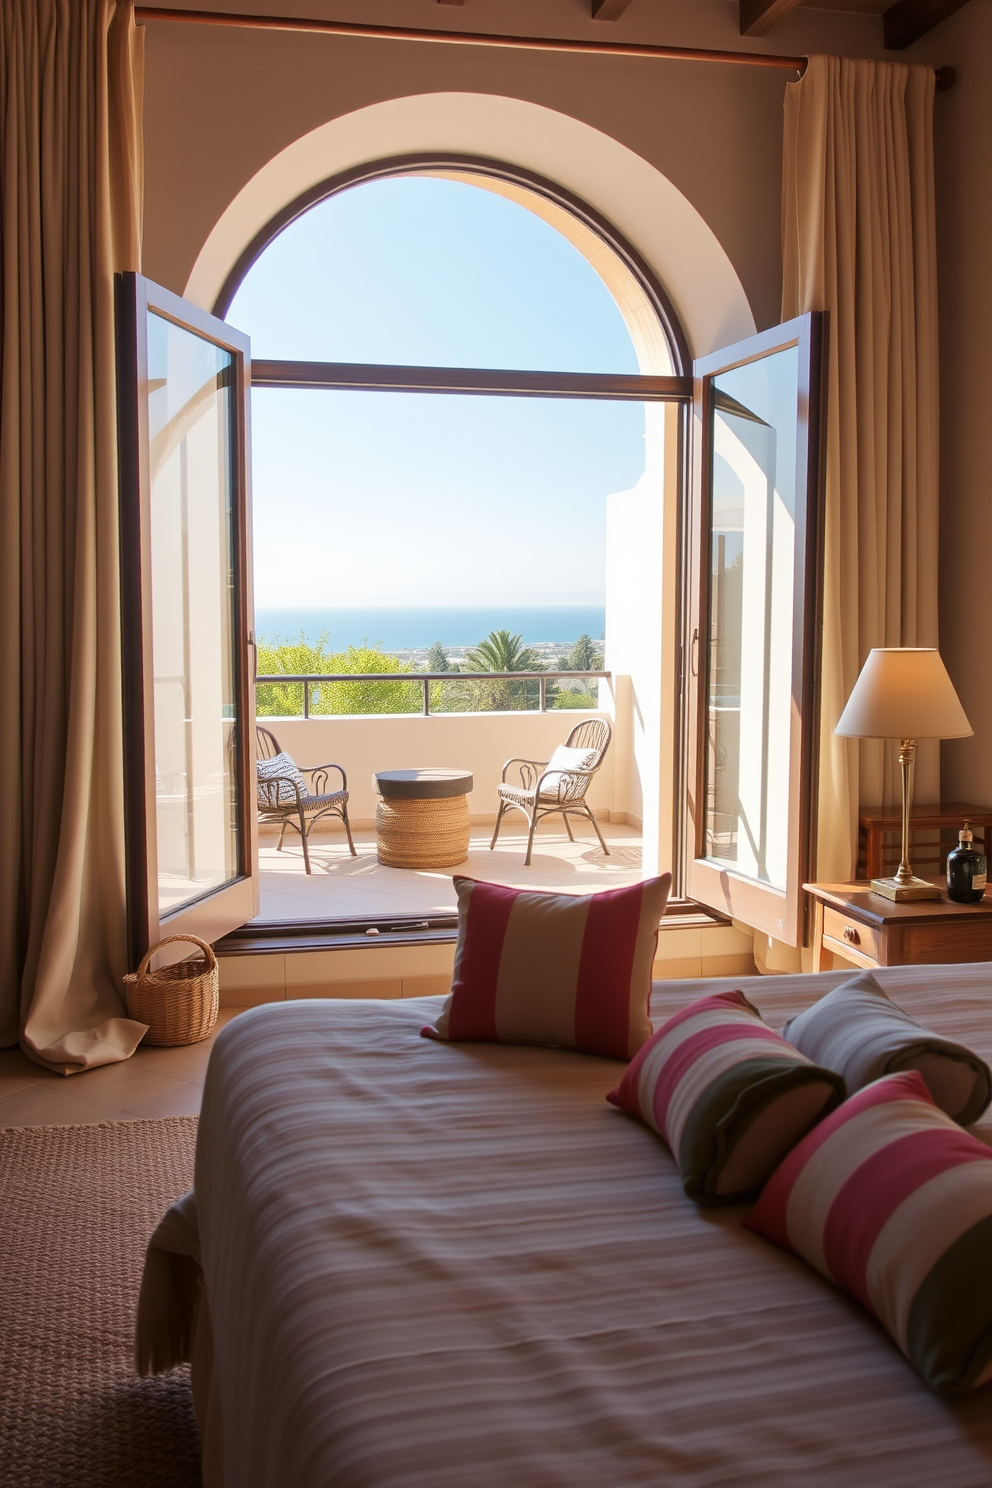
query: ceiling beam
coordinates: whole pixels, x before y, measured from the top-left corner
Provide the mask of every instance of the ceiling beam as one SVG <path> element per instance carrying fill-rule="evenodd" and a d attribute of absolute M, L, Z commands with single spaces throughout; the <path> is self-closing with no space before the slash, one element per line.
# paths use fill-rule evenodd
<path fill-rule="evenodd" d="M 631 0 L 592 0 L 591 7 L 591 15 L 594 20 L 603 21 L 617 21 L 630 5 Z"/>
<path fill-rule="evenodd" d="M 801 0 L 739 0 L 739 27 L 741 36 L 759 37 L 767 35 L 778 23 L 799 6 Z"/>
<path fill-rule="evenodd" d="M 901 50 L 907 48 L 964 5 L 968 0 L 898 0 L 883 13 L 883 28 L 884 46 L 890 50 Z"/>

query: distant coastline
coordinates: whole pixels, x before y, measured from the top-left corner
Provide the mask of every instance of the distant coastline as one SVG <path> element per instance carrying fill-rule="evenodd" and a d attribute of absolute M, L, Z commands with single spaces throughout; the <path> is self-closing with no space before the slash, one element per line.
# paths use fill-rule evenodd
<path fill-rule="evenodd" d="M 604 637 L 605 606 L 488 606 L 477 607 L 315 608 L 268 607 L 256 609 L 256 630 L 259 641 L 297 641 L 302 633 L 309 645 L 316 644 L 322 634 L 327 634 L 329 651 L 341 651 L 366 641 L 393 655 L 421 651 L 436 642 L 459 651 L 476 644 L 492 630 L 505 629 L 522 636 L 524 644 L 570 648 L 583 633 L 598 641 Z"/>

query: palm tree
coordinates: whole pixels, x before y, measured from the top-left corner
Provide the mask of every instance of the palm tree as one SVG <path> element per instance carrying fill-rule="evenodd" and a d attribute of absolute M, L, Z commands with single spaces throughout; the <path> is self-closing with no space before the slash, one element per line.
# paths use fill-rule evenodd
<path fill-rule="evenodd" d="M 466 653 L 464 667 L 465 672 L 527 672 L 541 669 L 541 660 L 533 648 L 523 646 L 521 635 L 511 635 L 508 630 L 490 631 L 486 638 Z M 503 679 L 479 688 L 483 710 L 488 711 L 506 710 L 516 705 L 527 705 L 532 692 L 536 694 L 536 685 L 519 684 Z"/>

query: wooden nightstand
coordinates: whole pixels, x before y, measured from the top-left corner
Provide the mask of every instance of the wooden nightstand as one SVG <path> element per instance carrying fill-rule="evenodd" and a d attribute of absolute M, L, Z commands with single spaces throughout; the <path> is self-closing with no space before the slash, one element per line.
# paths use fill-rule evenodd
<path fill-rule="evenodd" d="M 992 960 L 992 899 L 987 895 L 978 905 L 955 905 L 943 893 L 940 900 L 896 903 L 871 892 L 868 882 L 843 884 L 805 884 L 814 906 L 813 971 L 830 970 L 834 953 L 865 969 L 891 965 Z"/>

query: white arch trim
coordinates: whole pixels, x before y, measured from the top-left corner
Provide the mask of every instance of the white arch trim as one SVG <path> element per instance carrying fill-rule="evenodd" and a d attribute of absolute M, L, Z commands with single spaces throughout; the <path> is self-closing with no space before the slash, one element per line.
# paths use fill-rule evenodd
<path fill-rule="evenodd" d="M 245 247 L 277 212 L 320 181 L 366 163 L 393 156 L 437 151 L 489 157 L 516 165 L 556 182 L 582 199 L 616 226 L 650 265 L 665 288 L 684 329 L 693 356 L 701 356 L 752 334 L 756 327 L 742 284 L 715 234 L 685 196 L 654 166 L 607 134 L 562 113 L 516 98 L 472 93 L 441 93 L 404 97 L 381 102 L 334 119 L 293 142 L 258 171 L 231 202 L 205 241 L 186 285 L 185 296 L 208 311 Z"/>

